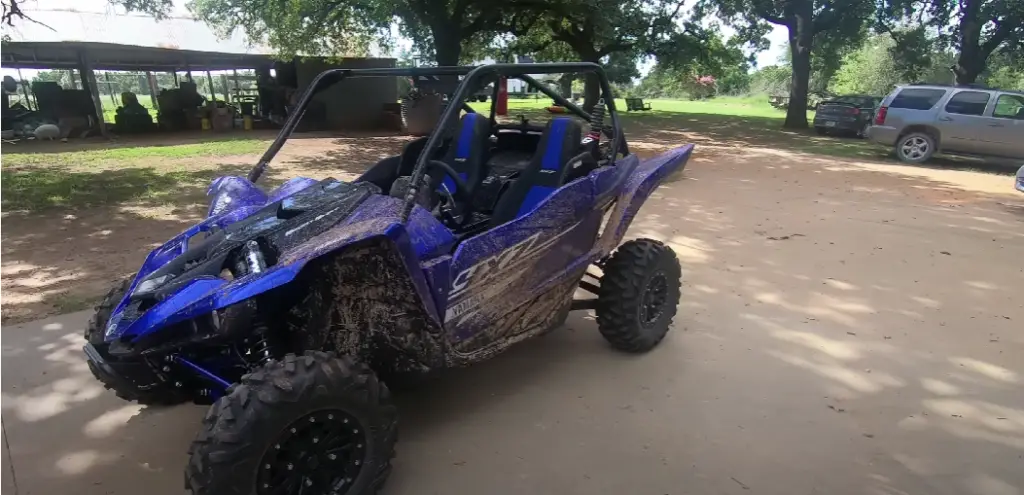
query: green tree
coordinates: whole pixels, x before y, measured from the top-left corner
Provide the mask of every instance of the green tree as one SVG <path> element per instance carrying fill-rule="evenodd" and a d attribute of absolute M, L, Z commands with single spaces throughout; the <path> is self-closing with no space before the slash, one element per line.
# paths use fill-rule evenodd
<path fill-rule="evenodd" d="M 662 57 L 637 88 L 638 93 L 647 97 L 686 97 L 691 98 L 708 97 L 709 85 L 699 83 L 700 78 L 709 76 L 715 80 L 714 90 L 719 94 L 739 94 L 747 91 L 751 80 L 748 72 L 750 65 L 749 58 L 744 54 L 740 44 L 734 38 L 724 42 L 716 33 L 707 33 L 704 44 L 706 56 L 689 60 L 673 57 Z"/>
<path fill-rule="evenodd" d="M 988 61 L 986 69 L 979 77 L 988 86 L 1003 89 L 1008 89 L 1024 91 L 1024 58 L 1015 53 L 1004 51 L 1000 51 L 992 55 Z"/>
<path fill-rule="evenodd" d="M 909 82 L 896 68 L 896 64 L 891 49 L 897 45 L 890 35 L 877 35 L 872 37 L 860 48 L 842 59 L 841 67 L 837 72 L 831 88 L 835 92 L 841 94 L 857 94 L 884 95 L 889 93 L 897 84 Z"/>
<path fill-rule="evenodd" d="M 372 42 L 388 44 L 391 23 L 398 22 L 402 34 L 412 39 L 421 57 L 432 59 L 439 65 L 457 65 L 462 58 L 464 49 L 507 30 L 531 16 L 532 9 L 545 5 L 541 0 L 510 0 L 497 3 L 484 0 L 192 0 L 188 6 L 199 18 L 225 32 L 241 29 L 249 39 L 263 41 L 284 55 L 304 54 L 315 55 L 340 55 L 366 52 Z"/>
<path fill-rule="evenodd" d="M 771 65 L 759 69 L 750 75 L 750 80 L 749 91 L 753 94 L 779 95 L 787 93 L 791 85 L 792 69 L 789 65 Z"/>
<path fill-rule="evenodd" d="M 659 59 L 699 59 L 706 50 L 702 43 L 705 38 L 705 30 L 693 22 L 679 23 L 679 16 L 684 2 L 679 0 L 560 0 L 548 4 L 540 13 L 539 17 L 526 24 L 526 29 L 512 29 L 517 38 L 508 47 L 517 53 L 537 54 L 544 58 L 555 54 L 570 57 L 574 60 L 606 64 L 610 76 L 614 82 L 624 82 L 637 75 L 634 68 L 642 56 L 655 56 Z M 595 104 L 600 93 L 597 77 L 587 76 L 584 85 L 584 108 L 589 109 Z"/>
<path fill-rule="evenodd" d="M 173 0 L 108 0 L 111 5 L 124 7 L 128 12 L 138 12 L 152 15 L 158 18 L 163 18 L 173 7 Z M 0 17 L 0 25 L 7 27 L 15 26 L 17 23 L 28 22 L 39 24 L 54 30 L 55 29 L 40 22 L 25 14 L 22 10 L 23 0 L 0 0 L 2 7 L 2 17 Z M 4 33 L 4 40 L 8 40 L 8 35 Z"/>
<path fill-rule="evenodd" d="M 784 128 L 807 128 L 807 104 L 812 68 L 812 51 L 816 43 L 826 43 L 821 35 L 834 37 L 843 40 L 854 39 L 875 11 L 874 0 L 700 0 L 700 9 L 713 11 L 726 21 L 752 34 L 757 33 L 756 26 L 769 23 L 786 27 L 788 31 L 792 74 L 789 93 L 790 97 Z"/>
<path fill-rule="evenodd" d="M 941 46 L 956 51 L 956 60 L 949 68 L 955 75 L 957 84 L 974 83 L 985 70 L 988 59 L 996 52 L 1019 53 L 1024 47 L 1024 2 L 1017 0 L 880 0 L 875 23 L 882 29 L 889 30 L 891 26 L 901 23 L 924 24 L 938 33 L 937 40 Z"/>

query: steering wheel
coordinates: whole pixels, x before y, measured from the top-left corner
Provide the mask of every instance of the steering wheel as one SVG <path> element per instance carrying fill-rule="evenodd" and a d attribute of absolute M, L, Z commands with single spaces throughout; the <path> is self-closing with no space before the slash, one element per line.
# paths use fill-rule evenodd
<path fill-rule="evenodd" d="M 440 160 L 429 160 L 426 165 L 427 170 L 435 168 L 439 169 L 456 184 L 456 191 L 448 191 L 448 193 L 456 198 L 461 202 L 467 202 L 471 200 L 468 194 L 468 185 L 450 165 Z M 448 188 L 443 188 L 446 192 Z"/>
<path fill-rule="evenodd" d="M 468 220 L 468 216 L 461 215 L 463 209 L 462 205 L 467 206 L 471 204 L 471 198 L 468 185 L 450 165 L 440 160 L 429 160 L 426 165 L 426 170 L 435 169 L 439 169 L 456 184 L 455 191 L 451 191 L 442 185 L 441 189 L 448 198 L 449 205 L 443 205 L 439 204 L 435 206 L 434 211 L 435 215 L 460 225 Z"/>

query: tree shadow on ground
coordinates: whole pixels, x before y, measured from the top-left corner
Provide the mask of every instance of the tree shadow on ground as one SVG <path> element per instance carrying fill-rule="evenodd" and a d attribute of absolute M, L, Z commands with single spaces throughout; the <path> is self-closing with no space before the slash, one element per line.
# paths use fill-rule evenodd
<path fill-rule="evenodd" d="M 163 204 L 179 205 L 191 202 L 198 194 L 202 194 L 212 179 L 221 175 L 243 173 L 247 167 L 235 166 L 195 171 L 179 170 L 161 170 L 149 167 L 134 167 L 115 170 L 87 171 L 74 170 L 66 166 L 5 168 L 2 172 L 3 190 L 2 206 L 5 212 L 20 211 L 31 211 L 36 212 L 57 207 L 76 208 L 117 205 L 136 199 L 148 207 Z"/>
<path fill-rule="evenodd" d="M 1024 243 L 1022 218 L 1008 215 L 996 205 L 1007 196 L 975 190 L 958 182 L 892 172 L 884 167 L 868 169 L 774 160 L 755 168 L 735 163 L 690 169 L 685 180 L 658 190 L 651 205 L 645 206 L 629 234 L 662 239 L 674 248 L 687 267 L 680 313 L 690 332 L 687 346 L 700 356 L 694 368 L 716 371 L 719 386 L 711 399 L 719 412 L 703 431 L 718 444 L 766 445 L 781 456 L 750 464 L 731 454 L 735 476 L 754 489 L 784 493 L 775 474 L 804 463 L 814 463 L 812 471 L 834 473 L 807 492 L 900 494 L 904 493 L 977 494 L 1012 493 L 1022 480 L 1016 467 L 1024 444 L 1024 403 L 1017 392 L 1024 380 L 1020 357 L 1024 344 L 1015 322 L 1024 316 L 1011 288 L 1024 285 L 1020 270 L 1005 270 Z M 685 408 L 706 397 L 702 392 L 711 383 L 695 386 Z M 804 447 L 779 449 L 789 438 L 805 439 Z M 773 397 L 785 397 L 785 405 L 772 406 Z M 682 417 L 708 417 L 697 413 L 678 411 Z"/>
<path fill-rule="evenodd" d="M 352 138 L 341 138 L 331 139 L 327 145 L 318 147 L 315 153 L 309 153 L 307 149 L 299 156 L 281 158 L 282 164 L 298 173 L 352 179 L 360 175 L 380 160 L 400 154 L 404 145 L 415 138 L 407 135 L 399 136 L 368 136 Z M 270 169 L 275 169 L 273 163 Z"/>
<path fill-rule="evenodd" d="M 67 142 L 35 140 L 22 140 L 16 143 L 4 146 L 3 153 L 34 154 L 55 154 L 78 151 L 101 150 L 142 147 L 159 147 L 218 142 L 250 140 L 260 140 L 270 142 L 277 134 L 277 130 L 256 130 L 258 131 L 218 133 L 194 131 L 125 135 L 110 139 L 98 136 L 81 139 L 71 139 Z"/>

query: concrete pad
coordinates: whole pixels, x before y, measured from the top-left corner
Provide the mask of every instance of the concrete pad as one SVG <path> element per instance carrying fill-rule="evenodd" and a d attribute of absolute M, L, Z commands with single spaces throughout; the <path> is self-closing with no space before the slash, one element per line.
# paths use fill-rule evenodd
<path fill-rule="evenodd" d="M 661 346 L 644 356 L 622 355 L 605 346 L 590 315 L 572 315 L 566 328 L 517 347 L 491 361 L 453 372 L 398 400 L 402 416 L 399 456 L 384 495 L 513 494 L 1024 495 L 1024 282 L 1024 218 L 966 186 L 887 171 L 833 168 L 824 162 L 798 168 L 768 160 L 755 167 L 721 161 L 688 171 L 685 179 L 665 187 L 643 211 L 630 233 L 665 239 L 684 262 L 684 294 L 674 329 Z M 22 495 L 180 494 L 185 453 L 205 409 L 194 405 L 155 410 L 122 403 L 92 379 L 79 352 L 87 312 L 3 329 L 3 416 Z"/>

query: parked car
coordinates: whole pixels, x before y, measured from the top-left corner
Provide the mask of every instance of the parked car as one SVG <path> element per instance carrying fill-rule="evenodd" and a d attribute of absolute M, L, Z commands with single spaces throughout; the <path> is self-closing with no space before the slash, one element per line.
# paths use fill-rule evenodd
<path fill-rule="evenodd" d="M 898 88 L 885 98 L 875 114 L 874 122 L 866 132 L 872 141 L 895 148 L 897 158 L 908 163 L 924 163 L 937 152 L 999 158 L 1024 159 L 1024 93 L 971 86 L 907 85 Z"/>
<path fill-rule="evenodd" d="M 876 106 L 882 99 L 882 97 L 861 95 L 846 95 L 832 98 L 819 103 L 813 122 L 814 128 L 819 135 L 838 133 L 864 136 L 866 130 L 872 122 Z"/>
<path fill-rule="evenodd" d="M 1016 175 L 1016 179 L 1015 186 L 1018 191 L 1024 192 L 1024 165 L 1018 171 Z"/>

